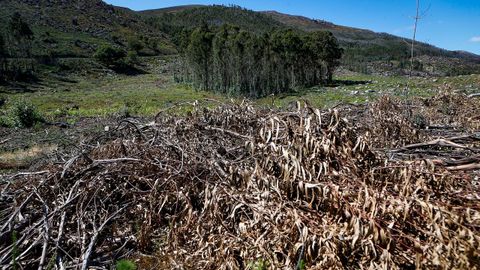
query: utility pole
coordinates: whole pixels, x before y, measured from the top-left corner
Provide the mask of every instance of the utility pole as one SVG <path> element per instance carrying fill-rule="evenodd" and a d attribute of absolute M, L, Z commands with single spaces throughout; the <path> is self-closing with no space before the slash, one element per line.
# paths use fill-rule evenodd
<path fill-rule="evenodd" d="M 414 28 L 413 37 L 411 45 L 411 61 L 410 72 L 409 76 L 411 77 L 413 72 L 414 62 L 414 49 L 416 38 L 417 29 L 419 18 L 420 20 L 419 14 L 420 0 L 417 0 L 416 8 L 416 12 Z"/>
<path fill-rule="evenodd" d="M 418 22 L 420 18 L 419 14 L 420 8 L 420 0 L 416 0 L 416 14 L 414 18 L 415 20 L 413 32 L 413 36 L 411 44 L 410 65 L 409 75 L 408 78 L 407 85 L 404 92 L 405 104 L 407 108 L 405 110 L 407 117 L 410 117 L 409 101 L 408 101 L 410 86 L 412 78 L 414 66 L 414 60 L 415 54 L 414 50 L 416 38 Z"/>

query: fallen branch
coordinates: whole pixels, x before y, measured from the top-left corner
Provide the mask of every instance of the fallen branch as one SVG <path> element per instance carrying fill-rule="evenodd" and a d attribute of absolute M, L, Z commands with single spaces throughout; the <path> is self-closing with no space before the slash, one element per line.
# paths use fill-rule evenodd
<path fill-rule="evenodd" d="M 463 149 L 474 150 L 467 146 L 456 143 L 453 142 L 445 139 L 437 139 L 424 143 L 419 143 L 407 145 L 402 147 L 398 149 L 393 150 L 390 152 L 399 152 L 413 149 L 425 147 L 430 146 L 441 146 L 457 148 Z"/>
<path fill-rule="evenodd" d="M 480 169 L 480 155 L 476 155 L 474 156 L 460 159 L 456 160 L 444 160 L 438 159 L 432 160 L 433 163 L 439 166 L 443 166 L 444 167 L 448 170 L 453 171 L 463 170 L 464 171 Z"/>
<path fill-rule="evenodd" d="M 204 128 L 205 130 L 209 130 L 216 131 L 228 134 L 232 136 L 237 137 L 242 139 L 251 140 L 252 138 L 253 137 L 243 135 L 233 131 L 225 129 L 215 127 L 205 126 Z"/>
<path fill-rule="evenodd" d="M 43 170 L 45 171 L 31 172 L 21 172 L 14 175 L 9 178 L 13 178 L 11 179 L 22 176 L 31 176 L 45 174 L 51 172 L 48 170 Z"/>
<path fill-rule="evenodd" d="M 125 206 L 121 208 L 111 215 L 97 228 L 94 227 L 94 233 L 92 237 L 91 238 L 90 242 L 86 251 L 83 255 L 82 258 L 82 265 L 81 270 L 86 270 L 88 266 L 88 262 L 91 254 L 96 243 L 98 237 L 108 223 L 117 216 L 120 212 L 124 210 L 128 205 L 125 205 Z"/>
<path fill-rule="evenodd" d="M 22 202 L 20 206 L 18 206 L 16 210 L 11 214 L 9 219 L 4 223 L 0 229 L 0 232 L 2 232 L 9 226 L 16 216 L 24 207 L 30 200 L 33 197 L 34 193 L 30 193 L 27 198 Z M 1 237 L 0 237 L 1 240 L 3 238 Z"/>
<path fill-rule="evenodd" d="M 468 95 L 468 98 L 471 98 L 480 97 L 480 93 L 475 93 Z"/>
<path fill-rule="evenodd" d="M 447 167 L 447 170 L 453 171 L 457 171 L 461 170 L 463 171 L 476 170 L 480 169 L 480 163 L 475 163 L 471 164 L 467 164 L 458 166 Z"/>
<path fill-rule="evenodd" d="M 445 161 L 445 164 L 448 166 L 454 166 L 470 164 L 475 163 L 480 163 L 480 155 L 476 155 L 474 156 L 465 158 L 457 160 L 449 160 Z"/>
<path fill-rule="evenodd" d="M 44 269 L 44 266 L 47 254 L 47 250 L 49 239 L 49 230 L 48 211 L 48 207 L 43 198 L 35 191 L 35 193 L 40 200 L 43 204 L 44 212 L 44 229 L 43 233 L 44 243 L 42 249 L 42 254 L 40 258 L 40 261 L 38 269 L 40 270 Z"/>
<path fill-rule="evenodd" d="M 141 159 L 131 158 L 116 158 L 118 159 L 113 159 L 95 160 L 92 162 L 95 164 L 104 164 L 120 162 L 139 162 L 143 161 Z"/>

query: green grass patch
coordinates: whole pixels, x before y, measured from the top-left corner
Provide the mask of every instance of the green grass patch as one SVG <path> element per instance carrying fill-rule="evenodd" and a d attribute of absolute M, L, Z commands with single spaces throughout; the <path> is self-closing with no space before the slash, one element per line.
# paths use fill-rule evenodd
<path fill-rule="evenodd" d="M 268 106 L 285 107 L 298 100 L 302 101 L 306 101 L 313 106 L 321 108 L 328 108 L 342 103 L 361 104 L 373 101 L 383 95 L 391 95 L 398 96 L 402 98 L 423 97 L 429 97 L 434 95 L 443 91 L 454 91 L 467 94 L 478 91 L 478 86 L 480 82 L 480 75 L 468 75 L 452 77 L 430 78 L 413 78 L 409 80 L 407 77 L 387 77 L 368 75 L 356 75 L 354 76 L 346 76 L 336 77 L 337 85 L 331 86 L 320 86 L 279 95 L 274 97 L 272 102 L 272 97 L 267 97 L 257 100 L 256 103 L 263 106 Z"/>
<path fill-rule="evenodd" d="M 42 89 L 32 93 L 22 93 L 10 95 L 10 99 L 25 99 L 30 101 L 44 114 L 51 117 L 62 116 L 86 117 L 114 115 L 126 110 L 132 115 L 147 116 L 155 114 L 160 110 L 180 103 L 206 99 L 215 99 L 224 100 L 225 98 L 209 92 L 194 90 L 187 86 L 172 83 L 156 74 L 146 74 L 137 76 L 113 75 L 102 78 L 86 78 L 80 77 L 76 78 L 77 82 L 60 85 L 55 89 Z"/>
<path fill-rule="evenodd" d="M 33 92 L 11 93 L 6 96 L 12 103 L 16 100 L 26 100 L 34 105 L 40 113 L 48 118 L 66 117 L 71 120 L 80 117 L 102 117 L 114 115 L 121 116 L 151 116 L 166 108 L 173 107 L 169 112 L 182 114 L 192 109 L 191 106 L 174 106 L 178 104 L 199 100 L 212 99 L 224 102 L 230 98 L 211 92 L 197 91 L 186 85 L 174 83 L 171 75 L 165 71 L 160 63 L 167 63 L 170 59 L 148 58 L 143 59 L 151 73 L 142 74 L 134 76 L 94 72 L 90 74 L 80 74 L 76 72 L 64 76 L 47 74 L 43 76 L 39 84 L 32 86 Z M 369 75 L 338 76 L 336 85 L 330 86 L 319 86 L 290 92 L 272 97 L 266 97 L 253 101 L 257 105 L 265 107 L 286 107 L 296 101 L 308 101 L 310 105 L 320 108 L 328 108 L 342 103 L 361 104 L 373 101 L 383 95 L 395 95 L 404 98 L 405 89 L 408 85 L 408 97 L 420 96 L 426 98 L 442 91 L 452 90 L 465 93 L 478 92 L 478 86 L 480 82 L 480 75 L 434 78 L 413 78 L 409 81 L 407 77 L 385 77 Z M 206 102 L 208 106 L 215 106 L 215 102 L 211 103 Z"/>

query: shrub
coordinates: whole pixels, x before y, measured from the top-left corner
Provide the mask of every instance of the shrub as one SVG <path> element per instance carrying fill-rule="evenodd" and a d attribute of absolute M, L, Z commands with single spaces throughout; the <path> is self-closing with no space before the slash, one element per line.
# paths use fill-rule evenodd
<path fill-rule="evenodd" d="M 0 127 L 13 127 L 15 126 L 15 122 L 14 119 L 11 118 L 10 115 L 6 114 L 0 114 Z"/>
<path fill-rule="evenodd" d="M 13 116 L 12 115 L 11 110 L 7 107 L 8 103 L 7 99 L 2 97 L 0 97 L 0 127 L 14 127 L 16 122 Z"/>
<path fill-rule="evenodd" d="M 39 123 L 44 123 L 44 118 L 38 110 L 33 104 L 24 100 L 20 100 L 15 102 L 4 111 L 0 112 L 0 126 L 7 127 L 24 127 L 29 128 L 34 126 Z"/>
<path fill-rule="evenodd" d="M 143 43 L 135 36 L 131 36 L 127 38 L 127 46 L 130 51 L 133 51 L 137 53 L 138 54 L 144 47 Z"/>
<path fill-rule="evenodd" d="M 125 61 L 125 63 L 131 66 L 138 64 L 138 56 L 137 52 L 133 51 L 128 51 L 127 54 Z"/>
<path fill-rule="evenodd" d="M 118 117 L 123 118 L 128 118 L 132 116 L 132 109 L 129 104 L 126 104 L 122 107 L 121 107 L 117 113 Z"/>
<path fill-rule="evenodd" d="M 43 122 L 43 118 L 36 107 L 32 104 L 28 102 L 24 101 L 19 101 L 14 104 L 13 109 L 13 114 L 16 118 L 20 126 L 27 127 L 32 127 L 36 124 L 40 122 Z"/>
<path fill-rule="evenodd" d="M 113 47 L 108 45 L 105 45 L 98 48 L 94 55 L 94 58 L 99 62 L 109 67 L 116 67 L 120 66 L 125 63 L 124 62 L 126 55 L 125 51 L 121 49 Z"/>
<path fill-rule="evenodd" d="M 411 119 L 412 124 L 417 128 L 421 129 L 425 129 L 429 124 L 427 119 L 424 115 L 418 114 L 414 114 Z"/>

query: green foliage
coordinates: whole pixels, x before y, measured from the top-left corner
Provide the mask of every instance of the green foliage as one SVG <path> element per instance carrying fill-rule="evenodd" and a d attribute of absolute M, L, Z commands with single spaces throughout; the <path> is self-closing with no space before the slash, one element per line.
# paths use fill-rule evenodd
<path fill-rule="evenodd" d="M 266 34 L 259 36 L 252 32 L 242 30 L 237 26 L 225 25 L 213 31 L 205 25 L 196 29 L 191 33 L 185 54 L 189 69 L 189 73 L 185 76 L 187 80 L 192 82 L 194 87 L 203 90 L 213 90 L 221 93 L 257 97 L 286 92 L 296 88 L 303 88 L 319 84 L 323 79 L 331 81 L 334 69 L 339 65 L 339 60 L 342 55 L 342 50 L 331 33 L 325 32 L 318 32 L 302 35 L 292 30 L 275 31 L 272 35 Z"/>
<path fill-rule="evenodd" d="M 13 116 L 16 117 L 17 122 L 19 126 L 29 128 L 34 126 L 35 124 L 40 123 L 44 121 L 43 117 L 38 110 L 36 106 L 35 106 L 31 103 L 24 100 L 19 100 L 13 104 Z"/>
<path fill-rule="evenodd" d="M 18 240 L 17 231 L 14 230 L 12 233 L 11 237 L 12 243 L 12 269 L 16 270 L 17 268 L 18 270 L 17 262 L 17 258 L 19 255 L 19 253 L 17 243 Z"/>
<path fill-rule="evenodd" d="M 165 34 L 150 26 L 145 24 L 137 12 L 119 8 L 109 5 L 101 1 L 91 2 L 81 1 L 77 3 L 77 1 L 27 1 L 3 0 L 0 5 L 0 31 L 6 35 L 10 19 L 15 12 L 19 13 L 23 19 L 27 23 L 34 34 L 31 55 L 42 55 L 46 49 L 53 49 L 59 57 L 91 57 L 97 48 L 102 45 L 121 46 L 127 50 L 127 36 L 147 36 L 152 39 L 156 39 L 159 46 L 163 45 L 172 47 L 172 43 L 168 39 Z M 7 47 L 11 51 L 15 42 L 8 39 Z M 146 54 L 154 55 L 156 51 L 142 50 Z M 120 36 L 120 42 L 116 43 L 113 39 L 115 35 Z"/>
<path fill-rule="evenodd" d="M 298 265 L 297 270 L 304 270 L 306 269 L 306 265 L 304 260 L 303 259 L 299 261 Z"/>
<path fill-rule="evenodd" d="M 129 36 L 127 39 L 127 47 L 129 51 L 132 51 L 138 54 L 144 47 L 144 45 L 137 36 Z"/>
<path fill-rule="evenodd" d="M 318 59 L 320 59 L 325 62 L 327 80 L 330 82 L 332 81 L 333 73 L 336 67 L 340 65 L 340 60 L 343 53 L 343 49 L 339 45 L 337 40 L 331 32 L 315 32 L 310 35 L 310 41 L 313 46 L 311 49 L 314 53 Z"/>
<path fill-rule="evenodd" d="M 147 22 L 158 29 L 169 34 L 181 52 L 185 48 L 182 44 L 189 32 L 206 22 L 213 30 L 229 24 L 234 24 L 247 31 L 260 35 L 293 28 L 300 33 L 330 30 L 338 40 L 338 45 L 344 49 L 343 56 L 341 61 L 343 66 L 351 70 L 364 73 L 382 71 L 398 74 L 404 73 L 403 69 L 395 65 L 386 68 L 383 64 L 387 61 L 410 61 L 410 51 L 409 40 L 384 33 L 377 33 L 367 30 L 335 25 L 324 21 L 312 20 L 299 16 L 294 16 L 273 12 L 255 12 L 238 7 L 214 6 L 207 6 L 199 7 L 191 6 L 187 7 L 146 11 L 142 12 L 148 16 Z M 437 59 L 430 59 L 428 65 L 435 68 L 435 73 L 452 75 L 480 73 L 480 66 L 476 57 L 468 56 L 458 52 L 444 50 L 422 42 L 417 42 L 415 48 L 415 55 L 419 56 L 423 55 L 438 57 L 448 64 L 438 63 Z M 338 65 L 338 61 L 330 62 L 330 67 Z M 325 74 L 327 79 L 332 75 L 328 70 L 324 70 L 331 74 Z M 416 70 L 423 71 L 421 66 Z M 458 60 L 451 61 L 453 57 Z M 333 50 L 332 55 L 337 54 Z"/>
<path fill-rule="evenodd" d="M 412 63 L 413 66 L 412 67 L 413 70 L 418 71 L 423 71 L 424 67 L 423 69 L 423 64 L 419 61 L 418 60 L 414 60 Z"/>
<path fill-rule="evenodd" d="M 224 26 L 222 25 L 234 24 L 250 32 L 263 33 L 271 32 L 284 26 L 282 24 L 272 19 L 267 15 L 262 13 L 256 12 L 237 6 L 212 5 L 187 9 L 179 12 L 166 12 L 159 10 L 146 11 L 145 14 L 150 15 L 147 21 L 150 25 L 157 27 L 160 30 L 172 36 L 176 36 L 185 30 L 191 30 L 200 27 L 207 22 L 210 27 Z"/>
<path fill-rule="evenodd" d="M 6 55 L 5 42 L 3 37 L 0 33 L 0 81 L 1 81 L 5 78 L 6 64 Z"/>
<path fill-rule="evenodd" d="M 9 108 L 7 108 L 7 99 L 0 97 L 0 100 L 2 104 L 0 112 L 0 127 L 14 127 L 16 123 L 15 118 L 12 113 L 12 110 Z"/>
<path fill-rule="evenodd" d="M 94 57 L 97 61 L 109 67 L 117 67 L 123 64 L 126 56 L 126 54 L 124 50 L 108 45 L 104 45 L 100 47 L 99 47 L 96 52 L 95 51 Z"/>
<path fill-rule="evenodd" d="M 34 34 L 32 30 L 19 13 L 15 12 L 11 17 L 7 19 L 4 30 L 4 36 L 0 36 L 0 80 L 23 81 L 27 81 L 33 78 L 34 70 L 35 72 L 36 63 L 31 59 L 32 53 L 32 46 L 34 38 Z"/>
<path fill-rule="evenodd" d="M 33 32 L 30 27 L 23 19 L 19 12 L 15 12 L 9 22 L 8 28 L 11 34 L 17 39 L 24 39 L 22 38 L 32 39 L 33 37 Z"/>
<path fill-rule="evenodd" d="M 133 66 L 139 64 L 138 53 L 134 51 L 128 51 L 125 59 L 125 63 L 128 65 Z"/>
<path fill-rule="evenodd" d="M 137 268 L 136 264 L 133 262 L 129 260 L 121 260 L 116 263 L 116 270 L 136 270 Z"/>
<path fill-rule="evenodd" d="M 269 262 L 263 259 L 259 259 L 255 262 L 250 263 L 248 269 L 259 270 L 267 270 L 270 265 Z"/>
<path fill-rule="evenodd" d="M 0 127 L 13 127 L 15 126 L 15 122 L 13 118 L 9 115 L 4 113 L 0 113 Z"/>
<path fill-rule="evenodd" d="M 117 114 L 120 118 L 128 118 L 133 116 L 134 110 L 134 109 L 136 109 L 131 106 L 133 105 L 128 102 L 126 102 L 123 107 L 120 108 Z"/>
<path fill-rule="evenodd" d="M 36 124 L 44 122 L 44 118 L 35 106 L 30 102 L 23 100 L 18 100 L 13 103 L 8 109 L 0 113 L 0 126 L 9 127 L 22 127 L 29 128 L 35 126 Z"/>
<path fill-rule="evenodd" d="M 6 54 L 5 43 L 4 37 L 0 34 L 0 62 Z"/>
<path fill-rule="evenodd" d="M 427 119 L 423 115 L 419 114 L 414 114 L 411 118 L 410 120 L 416 128 L 422 129 L 426 128 L 429 124 Z"/>
<path fill-rule="evenodd" d="M 193 69 L 196 77 L 196 81 L 201 81 L 201 88 L 204 90 L 208 90 L 209 88 L 211 66 L 210 65 L 211 61 L 212 43 L 214 35 L 209 29 L 206 24 L 192 32 L 190 38 L 190 42 L 188 46 L 187 53 L 189 60 L 193 65 Z"/>
<path fill-rule="evenodd" d="M 10 46 L 16 57 L 31 57 L 31 50 L 32 42 L 34 37 L 34 33 L 30 27 L 23 19 L 19 12 L 15 12 L 9 21 L 7 30 L 11 40 L 14 44 L 14 46 Z"/>
<path fill-rule="evenodd" d="M 56 260 L 57 256 L 55 254 L 53 255 L 52 255 L 45 269 L 50 270 L 56 269 Z"/>

